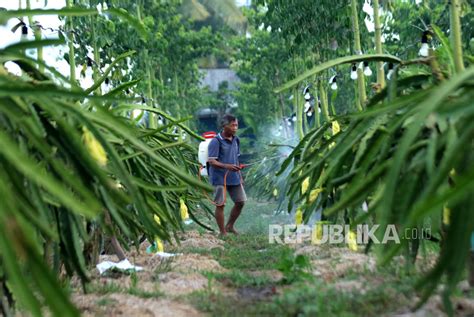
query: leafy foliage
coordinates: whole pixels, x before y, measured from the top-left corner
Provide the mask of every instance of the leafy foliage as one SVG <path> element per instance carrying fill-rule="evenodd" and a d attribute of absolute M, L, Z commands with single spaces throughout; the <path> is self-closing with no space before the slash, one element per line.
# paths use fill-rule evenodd
<path fill-rule="evenodd" d="M 191 21 L 195 21 L 202 24 L 208 24 L 216 28 L 222 27 L 224 25 L 241 34 L 245 32 L 247 21 L 245 17 L 237 6 L 235 1 L 229 0 L 183 0 L 180 10 L 186 18 L 190 18 Z"/>
<path fill-rule="evenodd" d="M 137 78 L 147 79 L 137 83 L 135 87 L 131 88 L 129 96 L 142 100 L 149 106 L 158 107 L 175 116 L 186 116 L 192 114 L 205 103 L 203 92 L 199 86 L 200 74 L 198 70 L 198 63 L 199 59 L 214 52 L 214 48 L 220 40 L 219 34 L 212 32 L 210 27 L 203 27 L 199 29 L 194 29 L 193 25 L 179 14 L 180 6 L 178 1 L 157 2 L 153 1 L 140 1 L 136 4 L 128 1 L 119 1 L 116 6 L 129 12 L 136 12 L 148 35 L 146 39 L 139 36 L 126 21 L 110 19 L 107 15 L 100 15 L 94 19 L 80 18 L 75 21 L 74 35 L 78 45 L 76 52 L 76 61 L 81 64 L 87 65 L 88 60 L 92 58 L 92 67 L 96 68 L 98 73 L 106 65 L 111 65 L 116 58 L 117 54 L 123 54 L 132 50 L 138 52 L 135 56 L 127 58 L 114 66 L 109 76 L 110 86 L 117 86 Z M 156 119 L 152 126 L 157 124 Z M 88 3 L 82 5 L 88 7 Z"/>
<path fill-rule="evenodd" d="M 144 234 L 151 239 L 156 236 L 171 241 L 174 232 L 182 228 L 182 218 L 179 211 L 180 201 L 187 202 L 191 218 L 201 197 L 196 188 L 210 190 L 209 186 L 196 180 L 197 167 L 194 162 L 196 150 L 182 141 L 175 141 L 181 136 L 169 131 L 171 126 L 177 126 L 192 136 L 196 136 L 189 128 L 160 110 L 136 105 L 131 98 L 115 99 L 113 94 L 122 94 L 123 87 L 104 95 L 88 95 L 105 77 L 100 78 L 90 90 L 84 90 L 76 86 L 68 87 L 66 78 L 40 61 L 24 55 L 24 48 L 54 44 L 47 40 L 6 47 L 0 54 L 0 62 L 14 61 L 22 70 L 22 76 L 11 75 L 0 65 L 0 145 L 0 196 L 0 234 L 1 254 L 0 287 L 12 292 L 20 307 L 28 309 L 34 316 L 42 315 L 42 306 L 47 306 L 54 315 L 80 315 L 69 301 L 56 276 L 61 270 L 71 276 L 77 273 L 84 283 L 88 281 L 87 265 L 94 264 L 99 251 L 100 235 L 118 235 L 126 249 L 132 243 L 138 243 Z M 162 115 L 169 124 L 156 129 L 149 129 L 139 124 L 139 120 L 130 119 L 131 111 L 139 109 Z M 47 75 L 36 70 L 39 64 L 45 66 L 52 75 Z M 127 57 L 124 53 L 110 69 Z M 154 216 L 161 218 L 160 224 L 155 223 Z"/>
<path fill-rule="evenodd" d="M 443 275 L 447 276 L 448 287 L 445 296 L 453 290 L 462 273 L 469 248 L 471 233 L 474 229 L 474 223 L 468 211 L 472 203 L 472 185 L 474 149 L 472 143 L 473 131 L 468 125 L 472 120 L 472 104 L 469 100 L 473 95 L 471 84 L 474 73 L 473 67 L 444 81 L 450 66 L 439 69 L 434 55 L 429 63 L 428 73 L 415 72 L 392 80 L 387 88 L 373 98 L 366 111 L 337 118 L 345 124 L 340 133 L 326 134 L 331 125 L 325 125 L 308 133 L 281 168 L 294 161 L 289 192 L 291 204 L 300 204 L 305 210 L 304 219 L 308 219 L 312 211 L 320 207 L 325 207 L 323 214 L 327 216 L 344 211 L 351 225 L 375 221 L 383 226 L 394 223 L 401 233 L 408 228 L 423 228 L 430 227 L 434 235 L 443 238 L 442 249 L 438 263 L 429 275 L 419 285 L 428 297 Z M 382 261 L 387 261 L 405 248 L 415 257 L 420 241 L 402 237 L 402 243 L 381 249 Z M 322 189 L 324 194 L 314 201 L 310 199 L 311 190 L 301 191 L 301 183 L 309 179 L 309 189 Z M 450 220 L 442 222 L 444 210 L 446 220 L 447 207 L 450 211 Z M 363 212 L 360 207 L 363 202 L 368 202 L 368 212 Z"/>
<path fill-rule="evenodd" d="M 283 273 L 283 278 L 282 282 L 288 284 L 292 283 L 296 281 L 302 281 L 306 279 L 311 279 L 312 275 L 310 274 L 311 264 L 309 258 L 304 255 L 300 254 L 295 256 L 290 252 L 285 253 L 278 264 L 278 270 Z"/>

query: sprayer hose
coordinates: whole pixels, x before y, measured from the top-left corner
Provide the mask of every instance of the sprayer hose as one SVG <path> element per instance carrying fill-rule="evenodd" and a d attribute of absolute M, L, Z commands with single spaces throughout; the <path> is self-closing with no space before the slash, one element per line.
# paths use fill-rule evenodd
<path fill-rule="evenodd" d="M 214 205 L 218 207 L 224 206 L 226 202 L 227 194 L 227 183 L 226 185 L 227 176 L 230 171 L 228 169 L 224 175 L 223 185 L 224 187 L 224 199 L 222 204 L 218 204 L 211 199 L 210 198 L 205 190 L 203 190 L 203 192 L 207 199 Z M 201 172 L 204 167 L 205 166 L 201 166 L 198 175 L 199 180 L 201 180 Z M 240 185 L 242 186 L 243 182 L 243 178 L 241 173 L 239 169 L 239 171 L 241 183 Z"/>

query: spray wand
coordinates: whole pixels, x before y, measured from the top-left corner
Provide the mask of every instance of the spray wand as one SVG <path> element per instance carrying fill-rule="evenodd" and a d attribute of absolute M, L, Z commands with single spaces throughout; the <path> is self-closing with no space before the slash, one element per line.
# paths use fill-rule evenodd
<path fill-rule="evenodd" d="M 242 169 L 259 163 L 262 163 L 268 160 L 271 160 L 283 157 L 287 157 L 284 155 L 279 155 L 268 158 L 266 157 L 263 158 L 263 159 L 255 161 L 250 163 L 244 164 L 240 164 L 240 168 Z"/>

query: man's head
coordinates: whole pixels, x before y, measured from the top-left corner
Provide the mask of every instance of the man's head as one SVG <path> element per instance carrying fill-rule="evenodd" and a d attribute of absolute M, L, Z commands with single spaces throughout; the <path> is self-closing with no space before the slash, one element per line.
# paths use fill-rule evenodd
<path fill-rule="evenodd" d="M 232 115 L 228 114 L 226 114 L 222 117 L 221 122 L 221 127 L 226 135 L 232 135 L 232 136 L 236 134 L 238 127 L 238 121 L 236 117 Z"/>

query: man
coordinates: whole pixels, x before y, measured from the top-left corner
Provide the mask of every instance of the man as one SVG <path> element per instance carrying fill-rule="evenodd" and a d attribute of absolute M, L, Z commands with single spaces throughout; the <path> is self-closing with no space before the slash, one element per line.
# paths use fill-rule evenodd
<path fill-rule="evenodd" d="M 237 234 L 234 225 L 241 212 L 247 198 L 243 187 L 239 161 L 240 151 L 240 143 L 239 138 L 235 135 L 238 128 L 238 122 L 237 118 L 229 114 L 225 114 L 221 121 L 221 131 L 210 143 L 208 149 L 208 157 L 210 180 L 215 189 L 214 201 L 216 204 L 215 216 L 221 235 L 224 236 L 229 232 Z M 224 225 L 225 188 L 234 203 L 229 219 L 226 225 Z"/>

